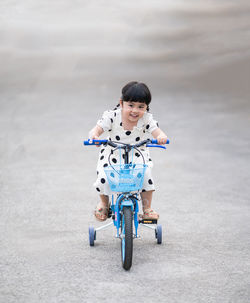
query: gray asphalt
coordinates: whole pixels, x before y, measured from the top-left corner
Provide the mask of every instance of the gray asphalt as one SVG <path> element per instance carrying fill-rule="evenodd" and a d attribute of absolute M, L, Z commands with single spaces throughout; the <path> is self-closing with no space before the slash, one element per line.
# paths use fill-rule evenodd
<path fill-rule="evenodd" d="M 250 69 L 249 39 L 240 39 L 249 37 L 249 5 L 239 0 L 242 6 L 224 1 L 219 4 L 202 1 L 198 8 L 191 2 L 189 7 L 180 1 L 184 7 L 172 7 L 169 2 L 159 1 L 152 7 L 141 0 L 136 5 L 137 10 L 142 2 L 146 6 L 138 12 L 137 19 L 132 18 L 133 5 L 129 2 L 120 9 L 118 4 L 107 7 L 94 1 L 93 4 L 70 3 L 65 0 L 61 4 L 37 1 L 35 5 L 28 1 L 25 5 L 15 1 L 1 3 L 3 25 L 1 33 L 0 106 L 0 302 L 16 303 L 51 302 L 183 302 L 209 302 L 250 303 L 250 207 L 249 203 L 250 121 L 249 83 Z M 120 258 L 120 240 L 116 239 L 114 227 L 99 233 L 94 247 L 90 247 L 88 241 L 88 225 L 101 226 L 93 217 L 93 210 L 97 202 L 97 197 L 92 185 L 96 175 L 95 171 L 98 149 L 94 147 L 83 147 L 82 141 L 105 109 L 114 107 L 119 99 L 121 87 L 132 78 L 145 81 L 151 89 L 153 96 L 151 111 L 171 140 L 167 150 L 152 150 L 156 188 L 152 207 L 160 213 L 160 222 L 163 227 L 163 244 L 157 245 L 153 231 L 140 228 L 141 239 L 134 240 L 133 266 L 129 272 L 122 270 Z M 123 33 L 121 43 L 114 48 L 110 45 L 120 37 L 119 30 Z M 89 48 L 80 44 L 81 30 Z M 92 37 L 87 25 L 95 35 L 103 30 L 105 36 Z M 91 19 L 91 12 L 98 15 L 98 23 Z M 215 35 L 219 28 L 224 44 Z M 198 46 L 189 50 L 190 42 Z M 161 25 L 168 21 L 166 31 Z M 184 21 L 191 25 L 183 28 Z M 69 19 L 63 21 L 68 11 Z M 148 52 L 142 50 L 152 45 Z M 81 13 L 87 18 L 81 21 Z M 151 23 L 143 27 L 145 20 Z M 171 52 L 167 48 L 169 40 Z"/>

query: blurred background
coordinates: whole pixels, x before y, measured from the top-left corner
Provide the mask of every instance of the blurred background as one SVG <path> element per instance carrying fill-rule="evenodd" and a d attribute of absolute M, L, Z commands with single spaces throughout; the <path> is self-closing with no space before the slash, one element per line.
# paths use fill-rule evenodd
<path fill-rule="evenodd" d="M 203 103 L 207 110 L 217 105 L 224 113 L 228 110 L 240 111 L 243 116 L 249 111 L 250 35 L 250 6 L 248 1 L 215 1 L 211 0 L 193 1 L 167 1 L 163 0 L 151 1 L 144 0 L 120 2 L 114 1 L 27 1 L 23 2 L 7 0 L 0 3 L 1 18 L 0 37 L 0 82 L 1 130 L 3 146 L 2 161 L 8 156 L 13 160 L 21 153 L 25 154 L 46 138 L 55 144 L 55 136 L 60 140 L 70 140 L 73 145 L 80 137 L 88 135 L 88 131 L 103 111 L 114 106 L 121 96 L 121 89 L 128 81 L 137 80 L 147 83 L 153 94 L 152 111 L 156 110 L 156 119 L 160 120 L 159 111 L 164 114 L 163 119 L 169 136 L 177 137 L 173 132 L 179 124 L 184 107 L 194 107 Z M 37 137 L 29 147 L 27 135 Z M 194 117 L 184 117 L 190 121 L 198 118 L 199 114 Z M 204 130 L 204 136 L 209 136 L 208 130 Z M 10 139 L 7 145 L 4 140 Z M 10 126 L 9 132 L 5 131 Z M 71 135 L 67 137 L 65 132 Z"/>
<path fill-rule="evenodd" d="M 114 1 L 35 1 L 22 1 L 0 1 L 1 12 L 1 91 L 13 92 L 58 91 L 58 85 L 61 92 L 80 94 L 89 89 L 97 91 L 103 95 L 118 85 L 117 92 L 123 83 L 132 78 L 144 80 L 152 87 L 163 89 L 165 94 L 174 89 L 178 91 L 186 89 L 186 85 L 196 91 L 204 87 L 208 90 L 218 90 L 239 95 L 249 93 L 247 79 L 249 68 L 249 2 L 244 0 L 234 1 L 214 0 L 191 1 L 149 1 L 145 0 L 120 2 Z M 113 91 L 113 96 L 117 97 L 117 93 Z"/>
<path fill-rule="evenodd" d="M 60 302 L 79 302 L 94 295 L 101 299 L 110 294 L 104 280 L 108 278 L 123 282 L 133 296 L 144 296 L 145 286 L 148 294 L 159 297 L 158 302 L 165 302 L 165 294 L 173 302 L 245 302 L 249 296 L 249 198 L 250 100 L 250 3 L 246 0 L 174 0 L 137 1 L 93 0 L 32 1 L 0 0 L 0 181 L 2 285 L 1 298 L 6 302 L 50 302 L 57 297 Z M 93 224 L 92 211 L 98 199 L 91 185 L 95 179 L 95 168 L 98 149 L 84 148 L 81 144 L 104 110 L 113 108 L 119 101 L 122 87 L 131 80 L 144 81 L 151 90 L 153 98 L 151 110 L 161 127 L 168 135 L 171 142 L 166 153 L 152 151 L 155 161 L 155 180 L 159 189 L 155 194 L 155 209 L 160 212 L 162 221 L 168 228 L 166 246 L 160 249 L 153 247 L 147 234 L 137 247 L 132 275 L 139 282 L 136 288 L 130 279 L 120 276 L 119 249 L 107 233 L 95 253 L 95 264 L 89 262 L 93 254 L 88 248 L 87 231 L 89 223 Z M 104 263 L 115 250 L 117 265 Z M 118 295 L 112 299 L 126 300 Z M 159 259 L 152 257 L 151 248 Z M 93 279 L 97 284 L 93 288 Z"/>

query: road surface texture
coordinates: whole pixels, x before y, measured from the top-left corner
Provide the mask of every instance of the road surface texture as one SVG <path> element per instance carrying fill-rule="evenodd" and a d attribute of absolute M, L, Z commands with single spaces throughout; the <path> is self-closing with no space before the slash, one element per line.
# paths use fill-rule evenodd
<path fill-rule="evenodd" d="M 88 1 L 20 1 L 13 0 L 0 2 L 0 228 L 0 302 L 7 303 L 63 302 L 68 303 L 93 302 L 246 303 L 250 302 L 250 207 L 249 203 L 250 189 L 250 87 L 250 6 L 248 1 L 183 1 Z M 92 186 L 96 176 L 95 170 L 98 153 L 97 147 L 85 147 L 81 144 L 104 110 L 113 108 L 118 102 L 122 86 L 132 79 L 146 82 L 151 89 L 153 97 L 151 111 L 171 140 L 167 150 L 152 150 L 156 188 L 152 207 L 160 213 L 160 222 L 163 227 L 163 244 L 157 246 L 153 231 L 140 228 L 141 239 L 134 240 L 133 267 L 127 272 L 122 269 L 120 258 L 120 240 L 114 237 L 114 227 L 98 233 L 95 247 L 90 247 L 88 241 L 88 225 L 101 226 L 93 217 L 93 209 L 99 200 Z"/>

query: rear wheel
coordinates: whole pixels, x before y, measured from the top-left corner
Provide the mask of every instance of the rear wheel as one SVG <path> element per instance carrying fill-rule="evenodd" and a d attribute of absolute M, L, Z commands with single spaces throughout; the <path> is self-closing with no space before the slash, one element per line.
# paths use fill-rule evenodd
<path fill-rule="evenodd" d="M 95 227 L 90 226 L 89 229 L 89 242 L 90 246 L 94 246 L 94 242 L 96 239 L 96 232 L 94 228 Z"/>
<path fill-rule="evenodd" d="M 121 217 L 121 255 L 123 268 L 126 270 L 130 269 L 132 265 L 133 245 L 133 216 L 132 212 L 131 207 L 123 207 L 123 213 Z"/>
<path fill-rule="evenodd" d="M 161 244 L 162 242 L 162 227 L 161 225 L 157 225 L 155 231 L 155 236 L 157 240 L 157 244 Z"/>

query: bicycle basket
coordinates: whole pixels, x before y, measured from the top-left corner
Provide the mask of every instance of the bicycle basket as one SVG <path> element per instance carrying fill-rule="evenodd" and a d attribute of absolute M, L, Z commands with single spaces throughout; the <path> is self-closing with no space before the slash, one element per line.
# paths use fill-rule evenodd
<path fill-rule="evenodd" d="M 118 165 L 115 165 L 106 167 L 104 170 L 106 174 L 111 190 L 115 192 L 127 192 L 136 191 L 142 188 L 143 183 L 144 179 L 144 174 L 147 167 L 147 165 L 145 164 L 122 164 Z"/>

